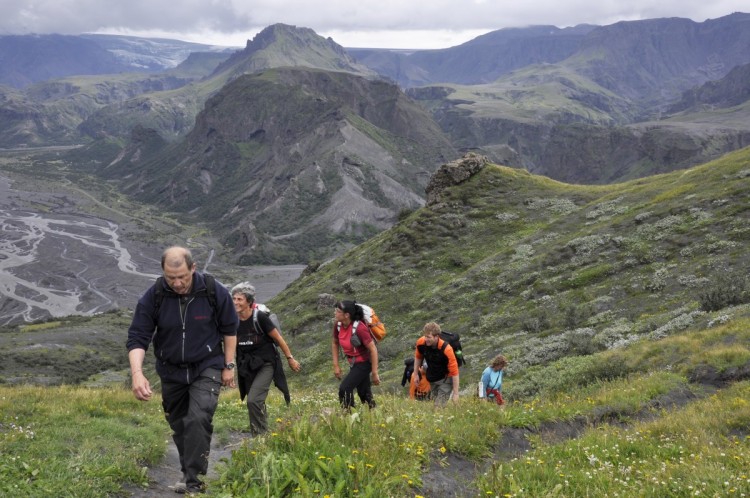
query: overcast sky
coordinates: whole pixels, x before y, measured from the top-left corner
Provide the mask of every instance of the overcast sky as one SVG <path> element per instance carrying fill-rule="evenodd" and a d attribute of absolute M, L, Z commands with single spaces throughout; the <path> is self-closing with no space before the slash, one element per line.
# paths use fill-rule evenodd
<path fill-rule="evenodd" d="M 412 48 L 444 48 L 461 44 L 482 34 L 502 28 L 545 24 L 564 27 L 585 23 L 605 26 L 623 20 L 638 20 L 665 17 L 681 17 L 700 22 L 738 12 L 750 12 L 748 0 L 531 0 L 519 1 L 495 0 L 132 0 L 0 0 L 0 35 L 38 33 L 80 34 L 87 32 L 114 33 L 164 37 L 210 44 L 242 47 L 262 29 L 272 24 L 282 23 L 309 28 L 345 47 Z"/>

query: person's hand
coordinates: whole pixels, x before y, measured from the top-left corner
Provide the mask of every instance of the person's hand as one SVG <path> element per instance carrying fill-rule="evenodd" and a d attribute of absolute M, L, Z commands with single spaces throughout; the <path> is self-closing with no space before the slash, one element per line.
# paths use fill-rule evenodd
<path fill-rule="evenodd" d="M 132 375 L 132 391 L 137 400 L 146 401 L 150 400 L 152 395 L 152 391 L 148 379 L 144 376 L 142 371 L 139 370 Z"/>
<path fill-rule="evenodd" d="M 222 381 L 222 385 L 226 387 L 232 388 L 236 387 L 234 375 L 234 369 L 228 369 L 224 368 L 226 369 L 222 369 L 222 375 L 221 373 Z"/>
<path fill-rule="evenodd" d="M 451 396 L 451 400 L 456 401 L 458 401 L 459 397 L 459 394 L 454 392 Z"/>
<path fill-rule="evenodd" d="M 298 372 L 301 370 L 301 365 L 297 360 L 292 357 L 288 358 L 288 363 L 290 367 L 293 371 Z"/>
<path fill-rule="evenodd" d="M 373 372 L 372 375 L 372 384 L 374 385 L 378 385 L 380 384 L 380 380 L 379 376 L 377 372 Z"/>
<path fill-rule="evenodd" d="M 342 375 L 340 367 L 336 366 L 334 368 L 334 376 L 338 379 L 340 380 L 342 377 Z"/>

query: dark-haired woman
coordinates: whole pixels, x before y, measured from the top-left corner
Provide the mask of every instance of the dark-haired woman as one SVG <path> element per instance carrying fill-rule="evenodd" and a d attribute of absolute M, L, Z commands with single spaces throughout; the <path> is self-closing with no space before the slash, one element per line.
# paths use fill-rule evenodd
<path fill-rule="evenodd" d="M 349 409 L 354 406 L 354 390 L 356 389 L 361 402 L 373 409 L 376 405 L 372 393 L 371 384 L 380 385 L 380 380 L 378 374 L 378 351 L 374 340 L 366 324 L 360 308 L 356 305 L 355 301 L 348 300 L 336 303 L 334 310 L 334 323 L 331 347 L 332 353 L 334 374 L 337 379 L 342 379 L 342 373 L 339 363 L 339 350 L 341 349 L 346 357 L 350 367 L 349 371 L 342 381 L 339 387 L 339 399 L 343 408 Z"/>

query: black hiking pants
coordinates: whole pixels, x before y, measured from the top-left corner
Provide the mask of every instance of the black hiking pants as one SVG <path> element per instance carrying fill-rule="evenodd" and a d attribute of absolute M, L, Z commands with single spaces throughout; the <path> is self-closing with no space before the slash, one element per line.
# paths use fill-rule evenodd
<path fill-rule="evenodd" d="M 371 386 L 370 372 L 371 372 L 371 361 L 365 361 L 352 364 L 350 370 L 339 386 L 339 399 L 342 407 L 348 409 L 354 406 L 354 389 L 356 389 L 359 397 L 363 404 L 367 404 L 370 408 L 374 408 L 376 404 L 373 397 Z"/>
<path fill-rule="evenodd" d="M 166 418 L 173 432 L 173 438 L 179 454 L 181 467 L 187 487 L 202 485 L 198 475 L 207 473 L 209 452 L 213 429 L 212 420 L 217 406 L 221 384 L 221 371 L 214 368 L 207 368 L 190 384 L 162 382 L 162 403 Z"/>

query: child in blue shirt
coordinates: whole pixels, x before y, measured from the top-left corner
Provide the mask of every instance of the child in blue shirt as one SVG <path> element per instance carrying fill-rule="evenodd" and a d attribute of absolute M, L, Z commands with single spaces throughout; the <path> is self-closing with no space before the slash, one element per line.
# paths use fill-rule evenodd
<path fill-rule="evenodd" d="M 499 354 L 492 361 L 482 374 L 481 380 L 483 385 L 484 393 L 484 397 L 489 401 L 494 401 L 499 405 L 503 405 L 504 403 L 501 392 L 503 371 L 508 363 L 506 359 L 503 355 Z"/>

